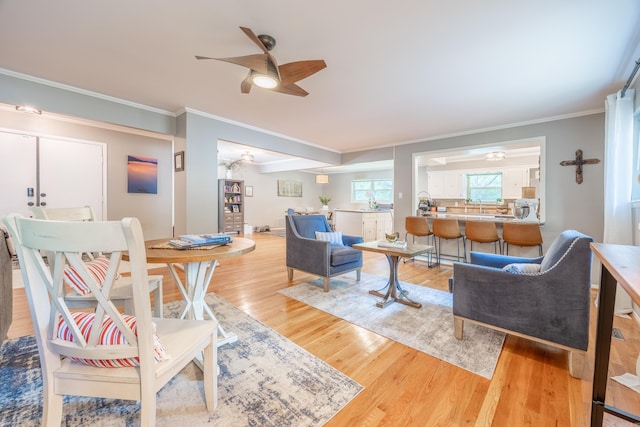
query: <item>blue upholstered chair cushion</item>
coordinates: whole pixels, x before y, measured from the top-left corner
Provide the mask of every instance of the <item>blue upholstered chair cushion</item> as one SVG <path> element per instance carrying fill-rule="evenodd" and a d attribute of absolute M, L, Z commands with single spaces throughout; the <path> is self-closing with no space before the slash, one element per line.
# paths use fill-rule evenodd
<path fill-rule="evenodd" d="M 348 246 L 336 246 L 331 248 L 331 254 L 330 263 L 333 267 L 346 264 L 352 262 L 357 262 L 361 260 L 362 252 L 356 249 L 354 249 Z"/>

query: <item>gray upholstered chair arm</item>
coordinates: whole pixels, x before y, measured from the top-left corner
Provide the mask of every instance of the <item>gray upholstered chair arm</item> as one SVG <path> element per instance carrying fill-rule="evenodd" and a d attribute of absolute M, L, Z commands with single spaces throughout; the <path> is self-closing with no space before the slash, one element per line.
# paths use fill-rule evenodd
<path fill-rule="evenodd" d="M 470 254 L 470 264 L 480 265 L 498 268 L 502 268 L 508 264 L 517 263 L 530 263 L 541 264 L 543 257 L 534 258 L 530 258 L 510 256 L 472 251 Z"/>
<path fill-rule="evenodd" d="M 351 246 L 354 244 L 361 243 L 363 242 L 363 238 L 359 236 L 342 235 L 342 239 L 343 243 L 346 246 Z"/>
<path fill-rule="evenodd" d="M 298 235 L 297 237 L 287 238 L 286 266 L 296 268 L 314 274 L 325 276 L 329 274 L 330 246 L 329 242 L 302 237 Z"/>

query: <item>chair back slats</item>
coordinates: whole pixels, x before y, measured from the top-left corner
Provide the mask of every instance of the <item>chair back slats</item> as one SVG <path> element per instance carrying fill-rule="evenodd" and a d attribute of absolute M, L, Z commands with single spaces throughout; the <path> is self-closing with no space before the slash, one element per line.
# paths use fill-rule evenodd
<path fill-rule="evenodd" d="M 139 340 L 147 341 L 148 348 L 152 347 L 151 315 L 148 309 L 150 302 L 148 291 L 139 286 L 133 286 L 134 310 L 137 314 L 136 333 L 110 299 L 113 284 L 118 276 L 118 269 L 123 252 L 128 250 L 131 262 L 131 272 L 134 283 L 148 283 L 147 269 L 141 269 L 135 259 L 146 259 L 142 236 L 138 220 L 128 218 L 121 221 L 95 222 L 36 220 L 11 214 L 7 219 L 10 227 L 15 227 L 14 231 L 19 237 L 18 253 L 24 265 L 22 269 L 25 285 L 38 308 L 35 315 L 39 324 L 38 329 L 44 334 L 43 341 L 48 341 L 51 348 L 60 355 L 84 359 L 118 359 L 142 356 L 139 350 Z M 93 312 L 94 316 L 90 332 L 85 335 L 72 316 L 78 312 L 69 308 L 63 296 L 65 267 L 71 266 L 89 289 L 89 293 L 97 302 Z M 104 281 L 100 282 L 90 273 L 81 253 L 98 252 L 108 254 L 109 263 Z M 115 345 L 101 345 L 101 326 L 107 317 L 111 319 L 114 328 L 123 335 L 127 343 Z M 73 338 L 73 342 L 65 341 L 58 337 L 62 319 Z M 133 223 L 137 224 L 138 231 L 129 229 Z M 42 254 L 46 254 L 47 263 Z"/>

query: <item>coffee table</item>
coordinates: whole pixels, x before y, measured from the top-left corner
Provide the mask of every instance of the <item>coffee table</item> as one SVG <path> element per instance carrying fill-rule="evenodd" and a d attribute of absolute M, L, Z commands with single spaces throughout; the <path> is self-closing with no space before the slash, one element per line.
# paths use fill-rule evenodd
<path fill-rule="evenodd" d="M 381 253 L 385 255 L 389 263 L 389 279 L 385 287 L 377 291 L 372 290 L 368 293 L 384 298 L 375 304 L 378 307 L 383 308 L 392 303 L 396 302 L 417 308 L 421 308 L 422 304 L 414 301 L 408 298 L 408 292 L 401 287 L 398 278 L 398 267 L 400 258 L 410 258 L 419 255 L 432 252 L 434 250 L 434 246 L 411 244 L 404 248 L 399 248 L 380 246 L 378 241 L 371 241 L 352 245 L 352 247 L 359 250 Z"/>

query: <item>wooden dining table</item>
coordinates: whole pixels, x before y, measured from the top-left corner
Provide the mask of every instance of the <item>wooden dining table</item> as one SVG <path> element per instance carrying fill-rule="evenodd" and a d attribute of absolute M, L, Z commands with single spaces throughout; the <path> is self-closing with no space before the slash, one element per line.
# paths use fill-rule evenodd
<path fill-rule="evenodd" d="M 151 240 L 145 242 L 147 262 L 152 264 L 157 263 L 166 264 L 178 289 L 187 304 L 180 315 L 180 319 L 204 319 L 205 312 L 209 318 L 217 320 L 214 313 L 205 301 L 205 297 L 212 279 L 218 260 L 242 255 L 255 250 L 255 241 L 246 238 L 234 237 L 230 243 L 220 246 L 204 246 L 188 249 L 177 249 L 169 244 L 170 238 Z M 218 321 L 218 329 L 219 333 L 218 346 L 237 341 L 237 335 L 224 329 Z M 185 281 L 181 279 L 177 272 L 176 266 L 182 266 L 185 273 Z M 128 255 L 124 254 L 122 258 L 128 262 Z"/>

